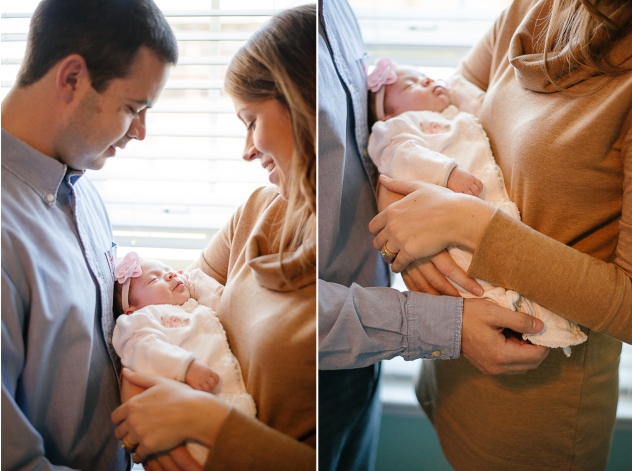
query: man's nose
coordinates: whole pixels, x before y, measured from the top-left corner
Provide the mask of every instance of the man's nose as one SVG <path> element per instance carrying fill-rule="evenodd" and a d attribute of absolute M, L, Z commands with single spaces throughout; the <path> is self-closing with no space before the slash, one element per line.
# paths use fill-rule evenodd
<path fill-rule="evenodd" d="M 143 140 L 146 135 L 146 121 L 145 123 L 146 115 L 146 109 L 143 109 L 132 121 L 126 135 L 131 139 Z"/>

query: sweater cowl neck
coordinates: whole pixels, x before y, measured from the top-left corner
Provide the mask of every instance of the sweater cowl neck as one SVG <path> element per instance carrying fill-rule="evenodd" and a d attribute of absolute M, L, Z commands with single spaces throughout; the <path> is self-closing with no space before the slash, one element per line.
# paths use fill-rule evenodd
<path fill-rule="evenodd" d="M 543 29 L 548 23 L 548 17 L 551 7 L 551 0 L 544 0 L 536 3 L 525 17 L 512 38 L 508 53 L 509 61 L 514 69 L 518 83 L 523 87 L 534 92 L 551 93 L 559 91 L 548 79 L 544 71 L 544 55 L 541 51 L 541 43 L 544 39 Z M 560 51 L 548 53 L 547 57 L 551 76 L 559 81 L 559 85 L 563 88 L 572 88 L 572 92 L 585 93 L 599 88 L 612 79 L 581 68 L 568 66 L 569 48 L 567 46 Z M 621 41 L 611 52 L 611 60 L 613 64 L 623 64 L 630 60 L 629 56 L 632 45 L 632 37 L 628 36 Z"/>
<path fill-rule="evenodd" d="M 262 216 L 261 220 L 267 223 L 256 225 L 246 245 L 246 262 L 257 282 L 263 287 L 277 291 L 291 291 L 308 286 L 316 282 L 316 267 L 305 268 L 301 262 L 305 253 L 305 247 L 301 246 L 295 251 L 284 252 L 282 262 L 279 261 L 279 246 L 275 234 L 281 230 L 281 225 L 287 206 L 284 201 L 282 204 L 272 205 L 266 211 L 276 211 L 275 217 L 267 218 Z M 283 276 L 283 271 L 291 283 L 290 285 Z M 271 224 L 267 222 L 271 220 L 275 222 Z"/>

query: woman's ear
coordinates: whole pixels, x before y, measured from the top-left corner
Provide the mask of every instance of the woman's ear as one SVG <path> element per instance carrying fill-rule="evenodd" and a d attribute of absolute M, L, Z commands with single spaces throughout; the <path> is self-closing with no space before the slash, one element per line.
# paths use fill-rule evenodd
<path fill-rule="evenodd" d="M 56 77 L 56 87 L 63 101 L 68 104 L 72 101 L 77 93 L 82 91 L 87 87 L 91 86 L 90 78 L 86 63 L 83 57 L 78 54 L 73 54 L 66 57 L 60 61 Z"/>

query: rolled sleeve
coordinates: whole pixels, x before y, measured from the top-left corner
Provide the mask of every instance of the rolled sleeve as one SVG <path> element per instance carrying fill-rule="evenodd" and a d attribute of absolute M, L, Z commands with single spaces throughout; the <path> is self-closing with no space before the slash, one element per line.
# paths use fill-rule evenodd
<path fill-rule="evenodd" d="M 442 297 L 410 292 L 401 292 L 395 289 L 382 287 L 366 288 L 353 284 L 350 288 L 320 280 L 319 285 L 319 368 L 324 370 L 364 367 L 386 359 L 401 356 L 408 361 L 420 358 L 437 359 L 456 359 L 460 354 L 461 330 L 463 299 L 459 298 Z"/>

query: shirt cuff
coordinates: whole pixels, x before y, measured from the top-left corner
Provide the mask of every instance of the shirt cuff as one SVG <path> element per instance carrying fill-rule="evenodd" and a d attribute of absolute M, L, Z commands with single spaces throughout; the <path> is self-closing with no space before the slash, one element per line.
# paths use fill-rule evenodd
<path fill-rule="evenodd" d="M 459 297 L 441 296 L 410 292 L 408 296 L 406 313 L 407 317 L 407 329 L 408 349 L 401 355 L 404 359 L 410 361 L 418 358 L 429 359 L 454 359 L 460 357 L 463 305 L 463 298 Z"/>

